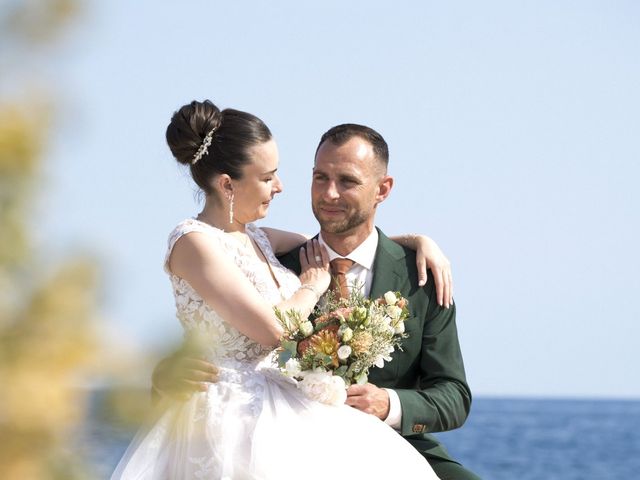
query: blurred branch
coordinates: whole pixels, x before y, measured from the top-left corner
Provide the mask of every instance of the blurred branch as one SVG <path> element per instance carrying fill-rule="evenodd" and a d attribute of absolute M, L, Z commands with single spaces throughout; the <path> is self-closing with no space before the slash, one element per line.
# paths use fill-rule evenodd
<path fill-rule="evenodd" d="M 89 259 L 76 259 L 59 262 L 54 268 L 45 268 L 30 244 L 31 207 L 37 190 L 34 186 L 41 172 L 51 125 L 52 105 L 40 95 L 29 95 L 18 98 L 0 98 L 0 386 L 0 479 L 86 479 L 90 475 L 82 466 L 82 458 L 70 455 L 73 430 L 85 419 L 87 392 L 77 387 L 78 377 L 94 373 L 97 365 L 96 300 L 97 268 Z M 16 39 L 35 45 L 44 45 L 59 36 L 77 11 L 78 5 L 74 0 L 12 1 L 0 11 L 0 43 L 3 49 L 17 48 L 17 57 L 27 61 L 32 50 L 19 51 Z M 19 77 L 21 71 L 11 72 Z"/>
<path fill-rule="evenodd" d="M 31 203 L 32 195 L 31 186 L 41 166 L 40 162 L 48 130 L 48 119 L 51 109 L 42 103 L 38 104 L 32 101 L 20 103 L 14 101 L 10 103 L 0 103 L 0 226 L 0 269 L 12 268 L 24 261 L 28 254 L 30 245 L 25 221 L 28 216 L 28 207 Z M 7 274 L 0 271 L 0 275 Z"/>
<path fill-rule="evenodd" d="M 5 1 L 6 5 L 0 12 L 0 30 L 15 39 L 25 41 L 31 44 L 44 44 L 56 39 L 71 23 L 79 11 L 79 3 L 75 0 L 23 0 L 19 1 Z"/>

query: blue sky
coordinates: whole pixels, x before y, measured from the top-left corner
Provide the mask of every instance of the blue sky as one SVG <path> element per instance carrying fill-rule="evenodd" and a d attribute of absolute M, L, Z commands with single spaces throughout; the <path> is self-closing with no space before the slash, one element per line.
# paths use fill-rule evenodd
<path fill-rule="evenodd" d="M 328 127 L 345 122 L 365 123 L 383 133 L 391 148 L 390 172 L 397 180 L 391 196 L 378 212 L 378 225 L 388 233 L 421 232 L 434 236 L 453 262 L 460 336 L 470 384 L 477 395 L 603 396 L 640 397 L 636 366 L 640 364 L 639 246 L 640 176 L 640 5 L 633 1 L 339 2 L 318 2 L 90 2 L 60 48 L 43 56 L 40 68 L 60 105 L 38 213 L 42 245 L 54 258 L 80 251 L 96 255 L 103 269 L 102 311 L 108 325 L 123 341 L 150 349 L 180 339 L 168 280 L 162 270 L 167 235 L 177 222 L 200 211 L 192 183 L 171 157 L 163 136 L 172 111 L 190 100 L 209 98 L 220 106 L 248 110 L 267 122 L 278 141 L 285 192 L 273 203 L 265 225 L 311 233 L 317 229 L 309 207 L 310 172 L 317 140 Z"/>

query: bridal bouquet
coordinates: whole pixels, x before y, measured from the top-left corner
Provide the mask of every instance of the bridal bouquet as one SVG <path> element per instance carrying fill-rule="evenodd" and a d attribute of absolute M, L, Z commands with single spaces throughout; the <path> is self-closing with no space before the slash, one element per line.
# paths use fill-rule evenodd
<path fill-rule="evenodd" d="M 346 387 L 354 383 L 362 384 L 367 382 L 368 373 L 371 366 L 383 367 L 385 361 L 391 361 L 391 354 L 404 337 L 404 321 L 409 313 L 407 307 L 408 301 L 397 292 L 389 292 L 374 300 L 366 298 L 356 291 L 347 299 L 335 299 L 329 292 L 322 306 L 316 308 L 311 320 L 303 319 L 296 310 L 282 311 L 276 309 L 276 315 L 284 331 L 278 354 L 278 364 L 284 374 L 298 381 L 298 387 L 309 397 L 327 404 L 343 404 L 346 398 Z"/>

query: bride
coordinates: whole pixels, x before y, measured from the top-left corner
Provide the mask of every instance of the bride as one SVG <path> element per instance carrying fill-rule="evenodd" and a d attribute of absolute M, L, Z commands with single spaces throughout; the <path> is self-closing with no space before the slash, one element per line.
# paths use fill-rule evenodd
<path fill-rule="evenodd" d="M 193 102 L 175 112 L 167 129 L 167 143 L 178 162 L 189 165 L 193 179 L 206 195 L 205 207 L 198 216 L 181 222 L 170 234 L 165 266 L 173 287 L 178 316 L 187 337 L 198 337 L 208 361 L 218 366 L 218 381 L 183 401 L 163 399 L 152 422 L 138 433 L 114 472 L 112 479 L 268 479 L 298 477 L 313 479 L 340 478 L 390 478 L 410 475 L 425 479 L 438 479 L 426 460 L 394 430 L 375 417 L 346 405 L 330 406 L 308 399 L 292 381 L 274 369 L 271 355 L 282 334 L 273 306 L 282 310 L 295 309 L 307 317 L 330 284 L 328 252 L 315 240 L 308 241 L 300 254 L 302 272 L 298 277 L 279 263 L 274 252 L 284 252 L 301 243 L 302 236 L 258 228 L 251 223 L 266 216 L 272 198 L 283 190 L 278 175 L 278 151 L 268 127 L 254 115 L 231 109 L 221 111 L 209 101 Z"/>

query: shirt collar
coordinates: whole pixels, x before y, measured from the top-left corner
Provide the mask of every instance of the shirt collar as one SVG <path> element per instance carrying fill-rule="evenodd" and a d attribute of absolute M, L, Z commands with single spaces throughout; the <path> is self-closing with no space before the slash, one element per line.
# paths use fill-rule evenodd
<path fill-rule="evenodd" d="M 352 260 L 356 263 L 369 270 L 372 270 L 378 243 L 378 233 L 376 228 L 374 228 L 368 237 L 355 249 L 344 257 L 335 252 L 324 240 L 321 233 L 319 235 L 319 240 L 321 245 L 325 246 L 329 255 L 329 259 L 330 261 L 336 258 L 348 258 Z"/>

